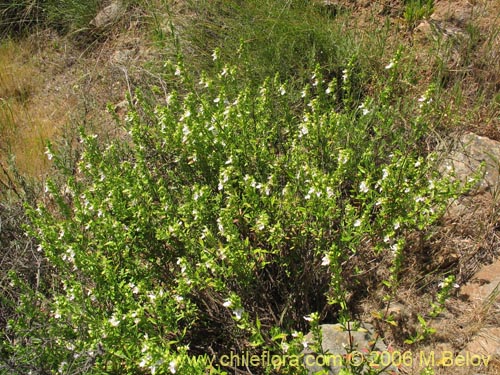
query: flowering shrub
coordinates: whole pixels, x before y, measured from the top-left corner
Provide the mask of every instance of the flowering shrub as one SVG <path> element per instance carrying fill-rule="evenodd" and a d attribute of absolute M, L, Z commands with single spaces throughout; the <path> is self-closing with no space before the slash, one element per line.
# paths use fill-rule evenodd
<path fill-rule="evenodd" d="M 237 81 L 231 66 L 222 66 L 216 78 L 203 75 L 200 83 L 193 86 L 181 63 L 167 66 L 181 90 L 171 90 L 164 104 L 151 104 L 138 93 L 124 123 L 129 136 L 102 146 L 95 136 L 82 134 L 83 152 L 76 173 L 68 175 L 65 184 L 47 183 L 50 203 L 29 210 L 32 222 L 30 233 L 39 240 L 39 248 L 57 271 L 44 293 L 25 288 L 25 299 L 19 307 L 25 318 L 10 322 L 6 335 L 17 338 L 5 348 L 26 373 L 36 368 L 66 374 L 160 374 L 171 373 L 188 374 L 223 373 L 223 369 L 212 368 L 210 354 L 223 354 L 225 350 L 255 350 L 270 348 L 275 351 L 300 352 L 308 319 L 329 307 L 329 315 L 348 319 L 348 293 L 356 287 L 354 270 L 345 264 L 355 264 L 367 249 L 391 261 L 390 276 L 384 283 L 394 289 L 403 264 L 406 234 L 427 228 L 438 217 L 455 190 L 448 181 L 439 179 L 433 168 L 434 155 L 422 153 L 418 145 L 427 130 L 426 115 L 432 111 L 432 88 L 420 100 L 408 105 L 415 117 L 401 119 L 403 108 L 393 91 L 398 73 L 399 54 L 386 66 L 387 86 L 374 97 L 355 95 L 351 84 L 356 77 L 354 58 L 339 76 L 327 81 L 318 66 L 301 92 L 289 90 L 288 82 L 275 75 L 257 87 Z M 288 367 L 280 373 L 301 373 L 301 367 Z M 12 283 L 23 289 L 21 279 L 12 274 Z M 260 370 L 269 374 L 277 369 L 267 366 Z M 47 152 L 58 163 L 57 152 Z"/>

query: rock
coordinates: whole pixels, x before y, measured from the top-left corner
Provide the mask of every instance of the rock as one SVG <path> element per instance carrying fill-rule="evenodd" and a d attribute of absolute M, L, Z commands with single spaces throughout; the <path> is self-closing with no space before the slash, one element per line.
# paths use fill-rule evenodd
<path fill-rule="evenodd" d="M 479 172 L 481 177 L 476 187 L 478 193 L 488 191 L 494 193 L 499 188 L 500 154 L 500 142 L 495 141 L 485 137 L 479 136 L 473 133 L 466 133 L 458 139 L 454 148 L 450 154 L 443 162 L 440 169 L 446 174 L 452 173 L 456 179 L 465 184 L 468 180 L 472 178 Z M 482 163 L 484 163 L 484 170 L 482 170 Z"/>
<path fill-rule="evenodd" d="M 490 356 L 500 356 L 500 327 L 486 327 L 482 329 L 466 347 L 463 352 L 463 354 L 467 354 L 467 353 L 479 355 Z"/>
<path fill-rule="evenodd" d="M 473 6 L 468 2 L 462 2 L 458 4 L 454 1 L 446 0 L 442 1 L 436 2 L 433 13 L 430 18 L 433 20 L 441 22 L 447 22 L 455 25 L 461 27 L 466 27 L 468 22 L 471 20 L 473 12 Z"/>
<path fill-rule="evenodd" d="M 114 105 L 114 111 L 119 117 L 119 118 L 123 119 L 129 108 L 129 104 L 127 100 L 123 100 L 118 103 Z"/>
<path fill-rule="evenodd" d="M 460 292 L 462 296 L 466 296 L 469 300 L 481 303 L 491 302 L 492 303 L 500 303 L 500 259 L 498 259 L 493 263 L 484 267 L 478 272 L 473 277 L 467 284 L 462 287 Z"/>
<path fill-rule="evenodd" d="M 446 60 L 450 59 L 449 63 L 458 63 L 461 59 L 459 46 L 461 42 L 471 39 L 467 31 L 467 26 L 472 17 L 473 11 L 473 7 L 466 2 L 457 3 L 457 1 L 443 0 L 434 4 L 433 13 L 429 18 L 422 20 L 415 29 L 415 35 L 417 39 L 423 38 L 423 40 L 427 39 L 441 41 L 445 40 L 454 42 L 449 45 L 453 47 L 453 53 L 449 56 L 447 51 L 439 49 L 440 57 Z"/>
<path fill-rule="evenodd" d="M 370 324 L 363 324 L 356 330 L 346 331 L 341 324 L 325 324 L 320 326 L 322 334 L 322 353 L 314 352 L 315 342 L 312 332 L 308 333 L 305 337 L 308 344 L 307 348 L 303 350 L 304 358 L 304 362 L 309 374 L 313 375 L 319 371 L 326 370 L 325 375 L 338 374 L 342 367 L 343 361 L 349 361 L 352 366 L 360 368 L 367 367 L 371 363 L 376 365 L 374 356 L 377 352 L 381 354 L 385 361 L 390 361 L 390 355 L 386 346 Z M 396 366 L 391 366 L 383 373 L 398 373 Z M 346 356 L 351 344 L 354 351 L 351 351 L 351 356 Z M 379 364 L 378 369 L 383 369 L 385 366 Z M 349 323 L 350 327 L 354 329 L 354 323 Z"/>
<path fill-rule="evenodd" d="M 90 23 L 93 26 L 97 28 L 103 28 L 111 25 L 117 22 L 121 16 L 124 12 L 123 4 L 119 1 L 114 1 L 100 11 L 98 13 L 95 17 Z"/>

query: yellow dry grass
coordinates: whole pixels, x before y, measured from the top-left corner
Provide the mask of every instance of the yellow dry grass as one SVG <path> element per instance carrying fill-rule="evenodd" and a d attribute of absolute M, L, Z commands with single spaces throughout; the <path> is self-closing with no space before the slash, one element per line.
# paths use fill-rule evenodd
<path fill-rule="evenodd" d="M 13 155 L 19 172 L 35 177 L 41 177 L 48 169 L 48 161 L 43 155 L 46 143 L 50 139 L 57 133 L 57 129 L 66 122 L 66 111 L 68 104 L 61 99 L 57 99 L 50 95 L 43 95 L 44 79 L 39 68 L 36 63 L 33 48 L 28 41 L 21 42 L 6 41 L 0 44 L 0 161 L 5 162 L 9 155 Z"/>

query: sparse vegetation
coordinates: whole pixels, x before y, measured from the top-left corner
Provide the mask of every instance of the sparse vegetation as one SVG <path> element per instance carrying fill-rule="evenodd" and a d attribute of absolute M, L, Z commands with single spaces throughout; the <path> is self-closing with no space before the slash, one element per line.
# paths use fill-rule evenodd
<path fill-rule="evenodd" d="M 9 168 L 5 156 L 1 171 L 0 244 L 7 250 L 1 264 L 0 374 L 206 374 L 227 374 L 231 366 L 218 366 L 223 355 L 242 352 L 300 356 L 308 329 L 318 336 L 320 322 L 345 322 L 360 319 L 361 303 L 369 298 L 379 328 L 401 329 L 393 340 L 406 351 L 429 340 L 436 331 L 431 322 L 442 314 L 454 292 L 456 268 L 435 266 L 431 275 L 415 261 L 435 232 L 449 202 L 467 189 L 440 175 L 435 147 L 441 134 L 459 125 L 465 112 L 498 116 L 498 104 L 466 106 L 473 98 L 496 98 L 493 85 L 471 93 L 466 81 L 487 77 L 468 67 L 493 56 L 480 53 L 483 45 L 493 45 L 495 38 L 480 37 L 471 24 L 468 39 L 432 41 L 435 55 L 412 49 L 397 33 L 410 37 L 418 22 L 433 14 L 434 1 L 400 1 L 398 15 L 408 28 L 394 30 L 395 24 L 356 19 L 353 8 L 296 0 L 194 1 L 130 1 L 124 5 L 137 7 L 134 27 L 146 27 L 159 52 L 148 67 L 148 83 L 138 84 L 123 64 L 117 69 L 125 76 L 127 104 L 124 115 L 109 105 L 116 122 L 113 137 L 101 137 L 88 126 L 91 110 L 86 96 L 79 134 L 49 144 L 42 161 L 53 166 L 41 194 L 14 167 L 41 158 L 39 144 L 55 138 L 48 124 L 32 142 L 19 142 L 26 133 L 26 120 L 46 121 L 33 100 L 40 82 L 35 78 L 36 66 L 18 63 L 14 55 L 19 42 L 4 41 L 0 51 L 0 79 L 2 152 L 18 155 Z M 50 26 L 74 38 L 108 2 L 47 1 L 0 4 L 0 28 L 4 34 Z M 388 310 L 403 288 L 417 288 L 425 303 L 408 331 Z M 302 363 L 261 363 L 251 369 L 253 374 L 307 374 Z M 352 365 L 345 359 L 342 375 L 377 374 L 386 370 Z M 366 22 L 368 32 L 361 32 L 356 23 Z M 106 43 L 108 37 L 93 38 L 92 43 Z M 415 277 L 407 284 L 403 275 Z M 431 367 L 420 373 L 435 373 Z"/>
<path fill-rule="evenodd" d="M 434 8 L 434 0 L 405 0 L 404 17 L 410 28 L 414 28 L 420 20 L 427 18 L 432 15 Z"/>

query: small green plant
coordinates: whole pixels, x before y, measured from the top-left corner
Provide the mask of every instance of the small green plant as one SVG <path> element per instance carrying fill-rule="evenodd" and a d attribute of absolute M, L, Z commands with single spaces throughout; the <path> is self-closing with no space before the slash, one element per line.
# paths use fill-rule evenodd
<path fill-rule="evenodd" d="M 424 369 L 420 372 L 420 375 L 434 375 L 435 373 L 434 369 L 432 367 L 428 367 Z"/>
<path fill-rule="evenodd" d="M 419 315 L 418 318 L 420 326 L 420 330 L 418 331 L 412 336 L 405 341 L 405 343 L 410 344 L 414 344 L 420 341 L 426 340 L 428 338 L 436 332 L 436 329 L 429 326 L 430 322 L 438 316 L 445 308 L 445 304 L 446 300 L 450 297 L 452 289 L 460 287 L 455 282 L 455 277 L 452 275 L 448 275 L 439 285 L 439 290 L 436 296 L 436 301 L 431 303 L 431 309 L 429 313 L 429 318 L 427 321 L 423 316 Z"/>
<path fill-rule="evenodd" d="M 410 28 L 414 28 L 421 20 L 429 17 L 433 13 L 434 9 L 434 0 L 405 0 L 404 18 Z"/>

